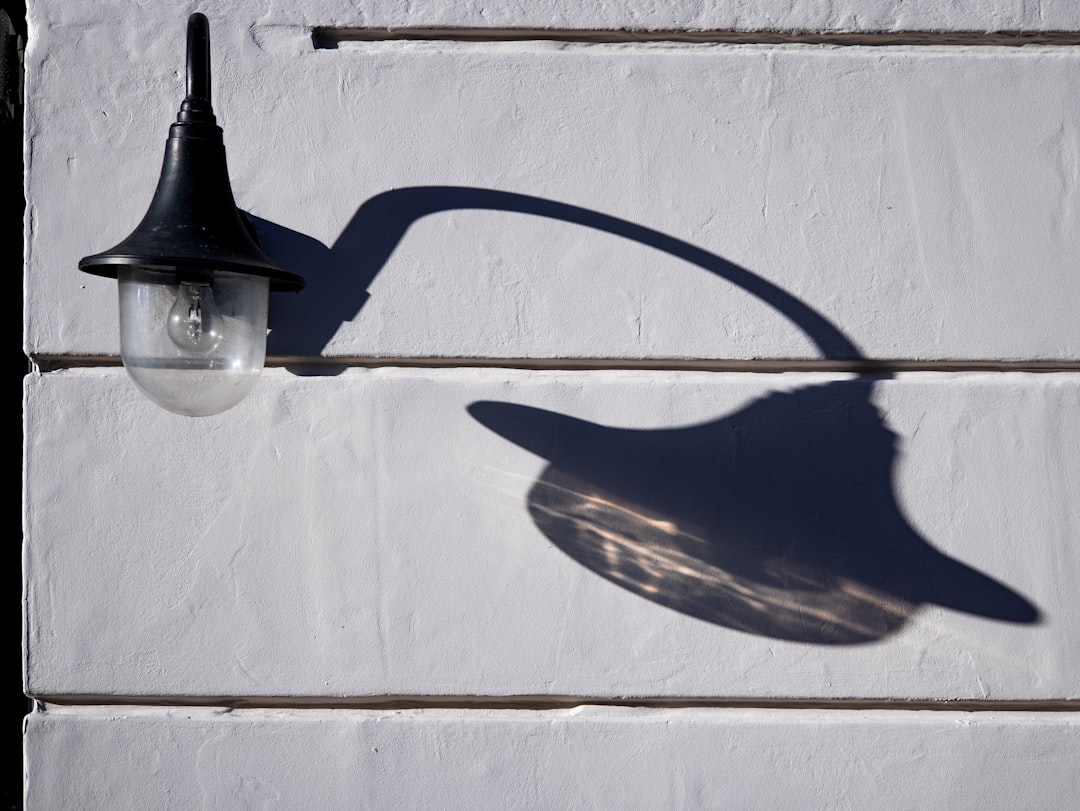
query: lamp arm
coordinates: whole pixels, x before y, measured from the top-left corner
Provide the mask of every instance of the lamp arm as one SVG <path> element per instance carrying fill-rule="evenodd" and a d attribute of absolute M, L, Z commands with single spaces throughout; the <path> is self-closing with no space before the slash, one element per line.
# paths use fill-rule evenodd
<path fill-rule="evenodd" d="M 215 123 L 211 100 L 211 71 L 209 25 L 207 17 L 199 12 L 189 15 L 187 29 L 186 72 L 186 97 L 181 106 L 178 122 L 187 123 Z"/>

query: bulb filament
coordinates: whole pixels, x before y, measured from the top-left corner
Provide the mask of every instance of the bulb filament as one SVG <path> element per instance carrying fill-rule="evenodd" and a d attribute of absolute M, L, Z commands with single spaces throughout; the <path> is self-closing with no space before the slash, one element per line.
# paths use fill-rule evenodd
<path fill-rule="evenodd" d="M 221 346 L 223 321 L 222 315 L 214 299 L 212 286 L 203 283 L 180 282 L 177 289 L 177 297 L 168 318 L 168 334 L 174 345 L 185 354 L 198 357 L 207 357 Z"/>
<path fill-rule="evenodd" d="M 191 302 L 188 313 L 187 330 L 188 336 L 194 341 L 198 341 L 202 332 L 202 322 L 201 293 L 197 287 L 193 286 L 191 293 Z"/>

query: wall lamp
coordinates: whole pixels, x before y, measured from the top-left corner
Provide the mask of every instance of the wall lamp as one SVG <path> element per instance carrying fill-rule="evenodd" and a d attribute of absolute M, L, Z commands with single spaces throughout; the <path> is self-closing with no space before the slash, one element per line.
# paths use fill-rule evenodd
<path fill-rule="evenodd" d="M 87 273 L 118 279 L 121 352 L 124 365 L 137 387 L 159 406 L 179 414 L 198 417 L 220 413 L 237 404 L 255 386 L 264 364 L 269 291 L 300 291 L 306 284 L 301 276 L 283 270 L 260 249 L 253 227 L 236 206 L 230 185 L 222 133 L 211 107 L 209 23 L 203 14 L 191 14 L 187 28 L 186 96 L 167 140 L 162 171 L 154 197 L 141 223 L 124 241 L 104 252 L 82 258 L 77 267 Z"/>

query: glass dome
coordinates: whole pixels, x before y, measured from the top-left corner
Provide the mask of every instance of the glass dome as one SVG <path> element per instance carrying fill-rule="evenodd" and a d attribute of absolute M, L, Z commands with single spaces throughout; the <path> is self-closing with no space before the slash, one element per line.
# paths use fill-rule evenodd
<path fill-rule="evenodd" d="M 264 364 L 270 279 L 265 277 L 224 271 L 187 274 L 181 278 L 174 271 L 129 267 L 118 270 L 121 348 L 124 366 L 139 389 L 158 405 L 170 411 L 187 416 L 207 416 L 223 412 L 240 402 L 255 386 Z"/>

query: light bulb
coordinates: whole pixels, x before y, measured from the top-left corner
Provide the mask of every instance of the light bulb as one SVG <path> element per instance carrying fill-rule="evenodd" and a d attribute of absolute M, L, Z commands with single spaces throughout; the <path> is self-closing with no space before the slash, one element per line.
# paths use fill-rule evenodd
<path fill-rule="evenodd" d="M 209 271 L 198 281 L 176 279 L 176 272 L 132 266 L 118 270 L 121 348 L 124 365 L 135 384 L 155 403 L 173 412 L 190 416 L 206 416 L 219 413 L 238 403 L 256 384 L 264 363 L 269 290 L 268 278 L 222 271 Z"/>
<path fill-rule="evenodd" d="M 205 283 L 180 282 L 176 301 L 169 313 L 167 330 L 169 337 L 176 346 L 186 353 L 202 357 L 208 356 L 222 344 L 222 315 L 215 303 L 211 286 Z"/>

